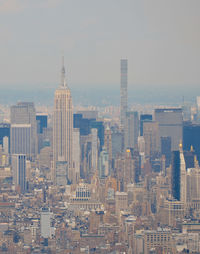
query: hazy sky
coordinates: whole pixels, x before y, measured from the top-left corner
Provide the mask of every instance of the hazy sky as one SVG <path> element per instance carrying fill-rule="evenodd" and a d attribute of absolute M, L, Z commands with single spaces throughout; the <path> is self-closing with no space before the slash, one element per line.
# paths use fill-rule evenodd
<path fill-rule="evenodd" d="M 60 81 L 61 56 L 64 51 L 68 82 L 70 87 L 107 85 L 113 86 L 119 84 L 119 58 L 128 58 L 129 64 L 129 82 L 130 86 L 158 85 L 183 86 L 189 85 L 194 86 L 200 85 L 200 0 L 195 0 L 0 0 L 0 86 L 38 85 L 49 86 L 55 85 Z"/>

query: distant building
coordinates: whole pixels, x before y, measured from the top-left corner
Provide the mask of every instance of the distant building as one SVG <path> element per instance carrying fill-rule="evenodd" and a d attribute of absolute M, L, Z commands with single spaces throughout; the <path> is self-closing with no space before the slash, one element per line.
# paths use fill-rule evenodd
<path fill-rule="evenodd" d="M 194 151 L 197 156 L 198 161 L 200 162 L 200 124 L 194 124 L 190 122 L 185 122 L 183 126 L 183 147 L 184 151 L 189 151 L 191 150 L 191 146 L 193 147 Z"/>
<path fill-rule="evenodd" d="M 128 194 L 125 192 L 120 192 L 118 190 L 115 194 L 115 213 L 118 214 L 119 214 L 120 211 L 125 211 L 128 207 Z"/>
<path fill-rule="evenodd" d="M 73 183 L 78 183 L 80 176 L 80 169 L 81 157 L 80 140 L 80 132 L 78 128 L 74 128 L 73 131 L 73 162 L 73 168 L 72 173 Z"/>
<path fill-rule="evenodd" d="M 3 145 L 3 139 L 4 137 L 8 137 L 9 149 L 10 152 L 10 124 L 6 123 L 0 123 L 0 145 Z"/>
<path fill-rule="evenodd" d="M 114 160 L 117 156 L 118 155 L 122 152 L 123 146 L 123 134 L 121 132 L 117 131 L 113 131 L 112 134 L 112 157 Z"/>
<path fill-rule="evenodd" d="M 122 129 L 124 130 L 126 122 L 127 104 L 127 90 L 128 76 L 127 71 L 128 73 L 128 60 L 126 59 L 121 59 L 120 63 L 121 73 L 121 78 L 120 95 L 120 120 Z"/>
<path fill-rule="evenodd" d="M 161 137 L 161 154 L 165 156 L 165 159 L 166 167 L 170 167 L 169 166 L 171 162 L 171 137 Z"/>
<path fill-rule="evenodd" d="M 60 186 L 64 186 L 67 185 L 68 181 L 68 176 L 69 172 L 68 167 L 68 163 L 65 161 L 57 161 L 56 164 L 55 172 L 56 174 L 55 178 L 56 180 L 56 185 Z"/>
<path fill-rule="evenodd" d="M 47 128 L 48 118 L 48 117 L 47 113 L 38 113 L 36 114 L 37 126 L 37 133 L 43 134 L 41 133 L 43 133 L 43 129 L 46 128 Z"/>
<path fill-rule="evenodd" d="M 100 142 L 100 151 L 101 151 L 104 144 L 104 123 L 101 121 L 97 121 L 96 119 L 90 118 L 84 118 L 83 115 L 78 113 L 73 115 L 73 127 L 75 128 L 79 128 L 80 130 L 80 135 L 82 136 L 86 136 L 90 134 L 92 129 L 97 128 L 98 138 Z M 87 114 L 86 115 L 87 117 Z"/>
<path fill-rule="evenodd" d="M 98 168 L 98 133 L 97 129 L 93 128 L 92 130 L 91 128 L 91 140 L 92 138 L 91 143 L 92 143 L 91 146 L 91 159 L 92 167 L 93 175 L 94 173 Z"/>
<path fill-rule="evenodd" d="M 95 121 L 91 121 L 90 124 L 90 128 L 93 129 L 91 128 L 96 128 L 97 130 L 98 137 L 100 142 L 99 143 L 99 147 L 100 151 L 101 151 L 104 145 L 104 125 L 103 121 L 99 121 L 93 120 Z"/>
<path fill-rule="evenodd" d="M 176 200 L 181 201 L 185 204 L 186 204 L 187 198 L 187 167 L 186 163 L 185 156 L 182 149 L 182 144 L 180 144 L 180 150 L 178 151 L 173 151 L 172 154 L 172 170 L 171 179 L 172 195 Z"/>
<path fill-rule="evenodd" d="M 11 154 L 26 154 L 26 155 L 29 159 L 31 156 L 31 124 L 11 124 Z"/>
<path fill-rule="evenodd" d="M 31 141 L 30 139 L 31 145 L 31 156 L 36 156 L 37 154 L 37 131 L 36 114 L 35 110 L 34 103 L 30 102 L 20 102 L 16 104 L 18 105 L 13 105 L 10 110 L 11 112 L 11 125 L 16 124 L 30 124 L 31 128 L 31 136 L 30 134 Z"/>
<path fill-rule="evenodd" d="M 90 119 L 83 118 L 83 115 L 81 114 L 75 113 L 77 114 L 73 114 L 73 127 L 76 128 L 80 129 L 80 135 L 82 136 L 89 135 L 90 131 Z"/>
<path fill-rule="evenodd" d="M 145 156 L 151 157 L 159 151 L 159 129 L 158 122 L 152 121 L 147 121 L 143 122 L 143 135 L 145 142 Z"/>
<path fill-rule="evenodd" d="M 104 140 L 104 145 L 107 152 L 109 156 L 109 165 L 111 168 L 112 164 L 112 133 L 110 128 L 108 126 L 105 131 Z"/>
<path fill-rule="evenodd" d="M 152 115 L 150 114 L 141 114 L 140 117 L 140 136 L 143 136 L 143 122 L 148 121 L 152 121 Z"/>
<path fill-rule="evenodd" d="M 52 234 L 51 222 L 52 214 L 49 209 L 50 208 L 42 208 L 40 222 L 41 236 L 44 238 L 50 238 Z"/>
<path fill-rule="evenodd" d="M 178 150 L 179 148 L 180 141 L 182 140 L 183 118 L 182 109 L 180 108 L 164 108 L 160 109 L 155 109 L 155 122 L 156 120 L 159 124 L 159 137 L 171 137 L 171 147 L 172 151 Z"/>
<path fill-rule="evenodd" d="M 172 162 L 171 185 L 172 195 L 175 199 L 180 201 L 180 152 L 178 151 L 173 151 L 172 154 Z"/>
<path fill-rule="evenodd" d="M 13 180 L 14 184 L 16 188 L 20 187 L 20 191 L 23 193 L 24 192 L 26 192 L 26 159 L 26 155 L 22 154 L 13 154 L 12 157 L 12 162 Z"/>
<path fill-rule="evenodd" d="M 72 152 L 73 148 L 73 121 L 72 102 L 71 93 L 69 88 L 66 83 L 65 78 L 65 73 L 64 62 L 63 64 L 61 74 L 61 81 L 60 86 L 56 89 L 54 99 L 54 103 L 53 138 L 53 160 L 54 162 L 52 176 L 54 183 L 56 182 L 55 175 L 56 165 L 57 161 L 64 161 L 68 163 L 68 169 L 69 177 L 72 181 L 72 174 L 71 174 L 73 158 Z"/>
<path fill-rule="evenodd" d="M 105 149 L 104 147 L 100 154 L 99 159 L 99 174 L 100 178 L 103 178 L 108 176 L 110 172 L 109 171 L 109 156 L 106 150 Z"/>
<path fill-rule="evenodd" d="M 97 120 L 98 116 L 98 111 L 94 110 L 81 110 L 83 111 L 78 111 L 77 114 L 80 114 L 84 117 L 82 118 L 89 119 Z"/>
<path fill-rule="evenodd" d="M 124 137 L 125 141 L 125 149 L 128 148 L 135 148 L 136 145 L 138 140 L 139 132 L 139 123 L 138 112 L 127 112 L 126 115 L 126 121 Z"/>
<path fill-rule="evenodd" d="M 173 247 L 174 247 L 173 242 L 172 235 L 171 231 L 168 228 L 164 229 L 160 228 L 156 230 L 145 230 L 144 233 L 144 254 L 154 253 L 172 253 Z M 154 249 L 155 251 L 155 252 L 153 251 Z M 160 249 L 160 252 L 159 251 Z"/>

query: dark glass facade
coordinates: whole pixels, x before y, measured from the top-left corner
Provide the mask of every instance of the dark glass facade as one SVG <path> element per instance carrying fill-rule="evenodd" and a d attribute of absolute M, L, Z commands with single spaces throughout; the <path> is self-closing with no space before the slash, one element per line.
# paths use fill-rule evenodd
<path fill-rule="evenodd" d="M 172 195 L 175 199 L 180 201 L 180 152 L 178 151 L 173 151 L 172 154 L 172 164 L 171 181 L 171 185 Z"/>
<path fill-rule="evenodd" d="M 193 124 L 189 122 L 185 122 L 183 126 L 183 147 L 184 151 L 189 151 L 191 150 L 191 146 L 193 147 L 194 151 L 197 156 L 198 161 L 200 162 L 200 124 Z"/>
<path fill-rule="evenodd" d="M 97 133 L 100 143 L 100 151 L 101 151 L 104 144 L 104 125 L 102 121 L 96 121 L 95 119 L 91 119 L 83 118 L 83 115 L 81 114 L 74 114 L 73 117 L 73 127 L 75 128 L 79 128 L 80 130 L 80 135 L 83 136 L 89 135 L 91 133 L 91 129 L 93 128 L 97 129 Z"/>
<path fill-rule="evenodd" d="M 0 145 L 3 145 L 3 139 L 6 135 L 8 137 L 9 147 L 9 152 L 10 150 L 10 124 L 4 123 L 0 123 Z"/>
<path fill-rule="evenodd" d="M 48 121 L 48 117 L 49 116 L 45 115 L 40 114 L 42 115 L 37 114 L 36 116 L 37 124 L 37 133 L 41 133 L 39 134 L 43 133 L 43 129 L 46 128 L 47 128 Z"/>
<path fill-rule="evenodd" d="M 161 154 L 164 155 L 165 155 L 166 163 L 166 167 L 170 167 L 169 166 L 171 163 L 171 137 L 161 137 Z"/>

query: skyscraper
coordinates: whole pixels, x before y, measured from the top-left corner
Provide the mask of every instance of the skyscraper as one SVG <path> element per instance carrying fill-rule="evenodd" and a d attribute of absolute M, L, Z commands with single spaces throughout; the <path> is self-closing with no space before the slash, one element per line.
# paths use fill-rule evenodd
<path fill-rule="evenodd" d="M 80 132 L 78 128 L 74 128 L 73 131 L 73 183 L 78 183 L 80 176 L 80 163 L 81 157 L 80 140 Z"/>
<path fill-rule="evenodd" d="M 197 156 L 198 161 L 200 162 L 200 124 L 194 124 L 190 122 L 185 122 L 183 126 L 183 147 L 184 151 L 190 151 L 191 147 L 192 146 Z"/>
<path fill-rule="evenodd" d="M 11 150 L 10 148 L 11 154 L 25 154 L 29 159 L 31 156 L 31 124 L 11 124 Z"/>
<path fill-rule="evenodd" d="M 155 119 L 159 124 L 159 129 L 160 143 L 161 141 L 161 137 L 171 137 L 171 147 L 172 151 L 178 150 L 179 148 L 180 141 L 182 140 L 183 119 L 182 110 L 181 108 L 164 108 L 160 109 L 155 109 Z M 160 144 L 160 149 L 161 147 L 161 142 Z"/>
<path fill-rule="evenodd" d="M 141 114 L 140 117 L 140 136 L 143 136 L 143 122 L 148 121 L 152 121 L 152 115 L 150 114 Z"/>
<path fill-rule="evenodd" d="M 31 156 L 33 157 L 37 155 L 37 131 L 36 114 L 35 110 L 34 103 L 30 102 L 20 102 L 15 105 L 11 106 L 11 124 L 30 124 L 31 126 Z"/>
<path fill-rule="evenodd" d="M 126 122 L 127 103 L 127 87 L 128 79 L 127 77 L 128 63 L 127 59 L 121 59 L 121 79 L 120 96 L 120 121 L 122 130 L 124 130 Z"/>
<path fill-rule="evenodd" d="M 12 166 L 13 176 L 13 180 L 15 187 L 20 187 L 20 191 L 23 192 L 27 191 L 26 190 L 26 155 L 20 154 L 13 154 L 12 157 Z"/>
<path fill-rule="evenodd" d="M 154 156 L 159 150 L 159 139 L 158 122 L 152 121 L 146 121 L 144 122 L 143 123 L 143 135 L 145 142 L 145 156 L 150 157 Z"/>
<path fill-rule="evenodd" d="M 104 145 L 107 152 L 109 156 L 109 166 L 113 165 L 112 164 L 112 133 L 109 127 L 107 127 L 105 131 L 104 140 Z"/>
<path fill-rule="evenodd" d="M 166 167 L 170 167 L 169 166 L 171 162 L 171 137 L 161 137 L 161 154 L 165 156 L 166 162 Z"/>
<path fill-rule="evenodd" d="M 135 146 L 136 146 L 139 134 L 139 123 L 138 112 L 127 112 L 126 115 L 126 122 L 125 131 L 124 142 L 125 148 L 135 148 Z"/>
<path fill-rule="evenodd" d="M 171 179 L 171 189 L 173 198 L 180 201 L 181 194 L 180 193 L 180 186 L 181 182 L 180 178 L 181 172 L 180 152 L 179 150 L 175 151 L 172 151 L 172 162 Z"/>
<path fill-rule="evenodd" d="M 72 151 L 73 147 L 72 143 L 73 135 L 73 121 L 72 102 L 71 93 L 69 88 L 66 83 L 65 78 L 65 74 L 64 59 L 61 74 L 61 81 L 60 86 L 56 89 L 54 99 L 54 109 L 53 132 L 53 175 L 52 175 L 54 183 L 56 182 L 55 166 L 57 161 L 66 161 L 68 164 L 69 179 L 73 178 L 72 177 L 71 173 L 72 167 Z"/>
<path fill-rule="evenodd" d="M 41 133 L 39 134 L 43 133 L 43 129 L 46 128 L 47 128 L 48 118 L 48 117 L 47 113 L 38 113 L 36 114 L 37 128 L 37 133 Z"/>

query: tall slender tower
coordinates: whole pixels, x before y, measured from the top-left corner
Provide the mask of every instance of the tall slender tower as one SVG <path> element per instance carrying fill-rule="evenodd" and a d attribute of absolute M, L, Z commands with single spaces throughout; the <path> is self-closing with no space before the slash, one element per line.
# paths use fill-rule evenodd
<path fill-rule="evenodd" d="M 121 126 L 122 130 L 124 130 L 126 122 L 127 103 L 127 80 L 128 80 L 127 76 L 128 64 L 128 60 L 126 59 L 121 59 L 120 65 L 121 67 L 121 78 L 120 95 L 120 118 Z"/>
<path fill-rule="evenodd" d="M 56 89 L 54 99 L 54 118 L 53 123 L 54 121 L 53 128 L 53 175 L 52 175 L 54 183 L 56 183 L 56 163 L 61 161 L 63 162 L 67 162 L 68 168 L 68 172 L 66 174 L 71 181 L 71 177 L 72 163 L 72 151 L 73 147 L 72 143 L 73 131 L 73 121 L 72 102 L 71 93 L 69 88 L 66 83 L 65 76 L 64 57 L 63 59 L 63 64 L 61 72 L 61 81 L 60 86 Z"/>

